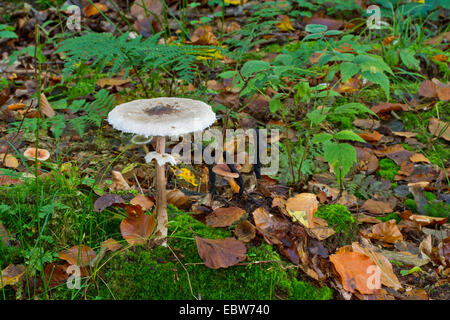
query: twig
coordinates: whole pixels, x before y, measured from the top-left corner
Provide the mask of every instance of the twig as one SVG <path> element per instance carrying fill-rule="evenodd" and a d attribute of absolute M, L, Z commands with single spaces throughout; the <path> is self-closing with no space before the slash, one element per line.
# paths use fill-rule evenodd
<path fill-rule="evenodd" d="M 30 104 L 23 116 L 23 117 L 17 131 L 15 135 L 10 141 L 11 143 L 16 139 L 19 134 L 24 122 L 25 116 L 29 111 L 31 109 L 32 103 L 31 101 Z M 4 166 L 5 162 L 5 161 L 9 151 L 10 144 L 8 142 L 7 146 L 2 163 Z"/>
<path fill-rule="evenodd" d="M 169 245 L 166 246 L 171 250 L 172 253 L 183 268 L 185 271 L 186 272 L 189 285 L 192 296 L 197 300 L 200 300 L 194 295 L 190 279 L 189 273 L 182 262 L 180 260 Z"/>

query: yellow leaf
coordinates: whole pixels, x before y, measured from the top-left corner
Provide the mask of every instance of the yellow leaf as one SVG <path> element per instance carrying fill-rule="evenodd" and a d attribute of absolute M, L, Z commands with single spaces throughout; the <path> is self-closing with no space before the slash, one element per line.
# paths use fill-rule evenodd
<path fill-rule="evenodd" d="M 289 211 L 289 214 L 292 218 L 294 222 L 298 222 L 303 225 L 309 228 L 310 227 L 308 221 L 308 219 L 306 211 Z"/>
<path fill-rule="evenodd" d="M 225 3 L 233 5 L 241 5 L 247 2 L 247 0 L 224 0 Z"/>
<path fill-rule="evenodd" d="M 277 27 L 283 31 L 295 31 L 295 30 L 292 25 L 288 16 L 284 15 L 280 17 L 282 18 L 281 19 L 280 23 L 277 24 Z"/>
<path fill-rule="evenodd" d="M 179 168 L 173 169 L 172 167 L 172 170 L 176 176 L 189 183 L 193 185 L 194 186 L 198 186 L 198 185 L 195 181 L 195 176 L 189 169 L 185 168 Z"/>

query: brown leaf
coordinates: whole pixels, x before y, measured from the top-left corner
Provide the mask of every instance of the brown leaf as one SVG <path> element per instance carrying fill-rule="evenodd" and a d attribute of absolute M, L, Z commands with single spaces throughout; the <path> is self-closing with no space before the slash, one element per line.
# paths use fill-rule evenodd
<path fill-rule="evenodd" d="M 373 214 L 382 214 L 389 213 L 393 212 L 393 210 L 388 202 L 374 200 L 372 199 L 367 199 L 361 208 Z"/>
<path fill-rule="evenodd" d="M 148 10 L 148 16 L 152 16 L 153 14 L 161 18 L 163 10 L 163 5 L 161 0 L 136 0 L 132 6 L 131 5 L 130 14 L 138 20 L 145 19 L 147 18 L 146 9 Z"/>
<path fill-rule="evenodd" d="M 17 110 L 25 108 L 26 105 L 22 103 L 17 103 L 9 105 L 4 109 L 7 110 Z"/>
<path fill-rule="evenodd" d="M 101 247 L 111 251 L 114 252 L 122 248 L 122 245 L 114 239 L 110 238 L 101 243 Z"/>
<path fill-rule="evenodd" d="M 429 159 L 424 156 L 424 155 L 420 153 L 416 153 L 410 157 L 410 161 L 412 161 L 414 163 L 424 162 L 427 163 L 431 163 Z"/>
<path fill-rule="evenodd" d="M 356 153 L 357 151 L 357 157 L 358 165 L 356 169 L 356 170 L 366 172 L 367 174 L 371 174 L 377 170 L 379 165 L 379 161 L 377 157 L 376 157 L 371 149 L 365 148 L 355 147 Z"/>
<path fill-rule="evenodd" d="M 131 79 L 129 78 L 125 79 L 117 78 L 102 78 L 97 80 L 97 85 L 98 85 L 102 88 L 104 88 L 106 86 L 121 86 L 125 84 L 127 84 L 131 82 Z"/>
<path fill-rule="evenodd" d="M 40 98 L 41 105 L 40 108 L 41 113 L 49 118 L 52 118 L 56 114 L 55 112 L 48 101 L 44 93 L 41 93 Z"/>
<path fill-rule="evenodd" d="M 388 221 L 374 225 L 371 229 L 371 233 L 369 230 L 365 230 L 361 231 L 362 235 L 367 238 L 373 239 L 380 240 L 387 243 L 395 243 L 395 241 L 402 241 L 403 237 L 396 223 L 395 219 L 393 219 Z"/>
<path fill-rule="evenodd" d="M 382 284 L 395 290 L 398 290 L 402 288 L 402 286 L 399 281 L 397 277 L 393 271 L 392 265 L 387 258 L 380 253 L 376 252 L 369 248 L 365 248 L 361 247 L 357 242 L 352 243 L 352 248 L 354 252 L 358 252 L 363 254 L 369 257 L 376 264 L 379 269 L 378 270 L 381 274 L 381 280 Z"/>
<path fill-rule="evenodd" d="M 5 155 L 6 154 L 2 153 L 0 155 L 0 166 L 3 162 L 4 159 L 4 166 L 10 168 L 16 168 L 19 166 L 19 162 L 18 161 L 13 155 L 8 153 L 5 159 Z"/>
<path fill-rule="evenodd" d="M 380 113 L 384 113 L 392 111 L 408 111 L 412 109 L 406 104 L 384 102 L 380 104 L 372 107 L 371 110 L 375 113 L 379 114 Z"/>
<path fill-rule="evenodd" d="M 357 290 L 363 294 L 374 294 L 376 290 L 381 289 L 381 277 L 379 273 L 374 272 L 376 267 L 375 263 L 370 258 L 363 254 L 358 252 L 344 252 L 342 253 L 337 253 L 330 256 L 330 259 L 341 278 L 341 282 L 344 289 L 353 293 Z M 373 282 L 370 280 L 376 280 Z"/>
<path fill-rule="evenodd" d="M 315 194 L 311 193 L 301 193 L 289 198 L 286 202 L 286 208 L 290 216 L 293 216 L 297 212 L 302 211 L 306 213 L 308 223 L 307 227 L 314 228 L 314 221 L 313 217 L 316 212 L 318 208 L 318 202 Z"/>
<path fill-rule="evenodd" d="M 437 94 L 435 84 L 430 80 L 426 80 L 422 82 L 421 82 L 418 93 L 422 96 L 426 97 L 431 98 L 437 97 Z"/>
<path fill-rule="evenodd" d="M 93 266 L 95 262 L 96 254 L 90 247 L 83 245 L 75 246 L 67 250 L 58 253 L 59 258 L 66 261 L 70 264 L 75 265 L 82 267 L 87 266 Z"/>
<path fill-rule="evenodd" d="M 18 179 L 13 179 L 9 176 L 0 176 L 0 186 L 15 184 L 18 184 L 24 182 Z"/>
<path fill-rule="evenodd" d="M 385 156 L 394 161 L 397 165 L 401 165 L 404 162 L 409 160 L 409 158 L 415 153 L 405 149 L 404 148 L 401 144 L 397 144 L 385 148 L 384 150 L 374 150 L 374 153 L 378 156 Z"/>
<path fill-rule="evenodd" d="M 149 197 L 141 194 L 139 194 L 130 200 L 130 204 L 135 205 L 140 205 L 144 211 L 148 210 L 153 207 L 154 203 Z"/>
<path fill-rule="evenodd" d="M 442 101 L 446 101 L 450 100 L 450 84 L 445 84 L 441 83 L 438 79 L 434 78 L 433 77 L 432 81 L 435 85 L 438 98 Z"/>
<path fill-rule="evenodd" d="M 251 241 L 256 235 L 256 227 L 247 220 L 244 220 L 236 226 L 234 232 L 238 239 L 242 241 L 247 242 Z"/>
<path fill-rule="evenodd" d="M 100 13 L 108 10 L 108 7 L 104 4 L 98 2 L 96 3 L 86 5 L 83 9 L 83 13 L 88 17 L 94 16 Z"/>
<path fill-rule="evenodd" d="M 132 213 L 127 210 L 129 216 L 127 218 L 123 219 L 120 225 L 120 229 L 123 237 L 130 245 L 143 244 L 149 239 L 153 232 L 156 226 L 155 219 L 154 215 L 148 215 L 144 214 L 142 210 L 138 209 Z M 139 205 L 134 208 L 141 208 Z"/>
<path fill-rule="evenodd" d="M 358 118 L 353 121 L 353 125 L 363 129 L 376 129 L 380 127 L 380 122 L 379 120 L 367 119 L 360 119 Z"/>
<path fill-rule="evenodd" d="M 67 269 L 68 265 L 67 264 L 63 265 L 61 265 L 53 263 L 50 263 L 45 266 L 44 270 L 45 280 L 48 285 L 52 288 L 61 284 L 67 281 L 69 274 L 67 273 Z"/>
<path fill-rule="evenodd" d="M 115 194 L 105 194 L 96 200 L 94 204 L 94 211 L 97 212 L 101 212 L 114 204 L 123 203 L 125 202 L 123 198 L 119 195 Z"/>
<path fill-rule="evenodd" d="M 366 132 L 357 134 L 363 139 L 368 142 L 376 142 L 380 141 L 383 136 L 377 131 L 374 131 L 370 132 Z"/>
<path fill-rule="evenodd" d="M 184 210 L 188 210 L 189 209 L 191 204 L 188 197 L 181 191 L 177 189 L 172 189 L 174 190 L 167 191 L 167 201 L 168 203 L 173 205 L 180 209 Z"/>
<path fill-rule="evenodd" d="M 213 30 L 211 26 L 201 26 L 196 29 L 193 34 L 191 38 L 192 43 L 196 45 L 210 45 L 215 46 L 219 43 L 213 32 Z"/>
<path fill-rule="evenodd" d="M 263 236 L 266 241 L 270 244 L 282 245 L 284 243 L 282 241 L 286 236 L 289 230 L 289 223 L 285 220 L 280 217 L 270 214 L 265 208 L 261 207 L 254 210 L 253 215 L 255 225 L 257 229 Z"/>
<path fill-rule="evenodd" d="M 413 221 L 419 225 L 423 226 L 432 225 L 442 225 L 446 223 L 448 219 L 449 218 L 435 217 L 422 215 L 412 214 L 411 211 L 405 211 L 399 214 L 401 218 L 406 220 Z"/>
<path fill-rule="evenodd" d="M 242 215 L 246 213 L 246 211 L 240 208 L 236 207 L 229 207 L 227 208 L 218 208 L 214 210 L 214 212 L 206 217 L 206 224 L 213 227 L 226 227 L 231 225 L 240 219 Z"/>
<path fill-rule="evenodd" d="M 2 270 L 1 274 L 0 285 L 0 289 L 6 286 L 7 285 L 13 285 L 17 283 L 25 273 L 25 267 L 22 265 L 17 265 L 11 264 L 6 267 L 6 268 Z"/>
<path fill-rule="evenodd" d="M 246 247 L 242 242 L 233 238 L 217 239 L 207 239 L 196 236 L 196 242 L 199 255 L 204 262 L 206 267 L 213 269 L 223 268 L 227 268 L 236 264 L 246 259 Z"/>
<path fill-rule="evenodd" d="M 430 118 L 429 122 L 428 129 L 434 136 L 438 136 L 446 140 L 446 141 L 450 141 L 450 124 L 447 122 L 445 122 L 435 118 Z"/>
<path fill-rule="evenodd" d="M 309 18 L 305 18 L 304 20 L 305 24 L 319 24 L 324 25 L 328 27 L 328 30 L 336 30 L 340 29 L 343 25 L 343 21 L 329 18 L 313 17 Z"/>
<path fill-rule="evenodd" d="M 110 187 L 111 189 L 115 191 L 122 190 L 128 190 L 131 188 L 130 187 L 124 178 L 121 172 L 113 170 L 112 171 L 113 184 Z"/>

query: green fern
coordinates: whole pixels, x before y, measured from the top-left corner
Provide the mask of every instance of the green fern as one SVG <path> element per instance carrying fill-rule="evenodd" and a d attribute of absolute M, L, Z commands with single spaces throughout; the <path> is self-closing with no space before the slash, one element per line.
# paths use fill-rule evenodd
<path fill-rule="evenodd" d="M 118 37 L 104 33 L 88 33 L 82 36 L 64 40 L 56 52 L 64 52 L 67 57 L 63 74 L 65 79 L 71 74 L 76 72 L 76 70 L 81 63 L 90 62 L 91 66 L 102 72 L 105 71 L 109 74 L 113 75 L 120 71 L 125 71 L 126 76 L 131 69 L 135 68 L 142 74 L 154 69 L 158 69 L 163 72 L 172 72 L 181 80 L 188 82 L 192 82 L 199 63 L 198 56 L 208 56 L 208 50 L 215 49 L 219 49 L 212 46 L 202 46 L 170 44 L 164 44 L 158 43 L 161 33 L 156 34 L 144 40 L 140 36 L 134 39 L 129 39 L 129 34 L 126 33 Z"/>

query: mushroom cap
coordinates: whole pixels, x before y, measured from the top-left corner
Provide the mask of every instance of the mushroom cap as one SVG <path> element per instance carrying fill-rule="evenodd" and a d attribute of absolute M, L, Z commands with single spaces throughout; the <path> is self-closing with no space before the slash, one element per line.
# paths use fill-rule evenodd
<path fill-rule="evenodd" d="M 108 115 L 108 122 L 116 129 L 124 132 L 147 136 L 176 136 L 203 130 L 208 127 L 216 121 L 216 116 L 209 105 L 201 101 L 184 98 L 160 97 L 162 98 L 144 99 L 136 100 L 116 106 Z"/>
<path fill-rule="evenodd" d="M 25 150 L 24 155 L 26 157 L 31 160 L 35 160 L 36 159 L 39 161 L 43 161 L 47 160 L 50 156 L 50 154 L 48 150 L 44 149 L 37 149 L 37 157 L 36 154 L 36 148 L 29 148 Z"/>
<path fill-rule="evenodd" d="M 214 166 L 213 167 L 212 171 L 217 174 L 224 177 L 229 178 L 237 178 L 239 177 L 239 173 L 232 172 L 226 163 L 222 163 L 224 164 L 217 164 Z M 237 164 L 235 166 L 237 170 L 239 170 L 241 165 Z"/>
<path fill-rule="evenodd" d="M 431 183 L 427 181 L 419 181 L 421 182 L 409 183 L 408 186 L 410 189 L 413 188 L 424 188 L 426 187 Z"/>

